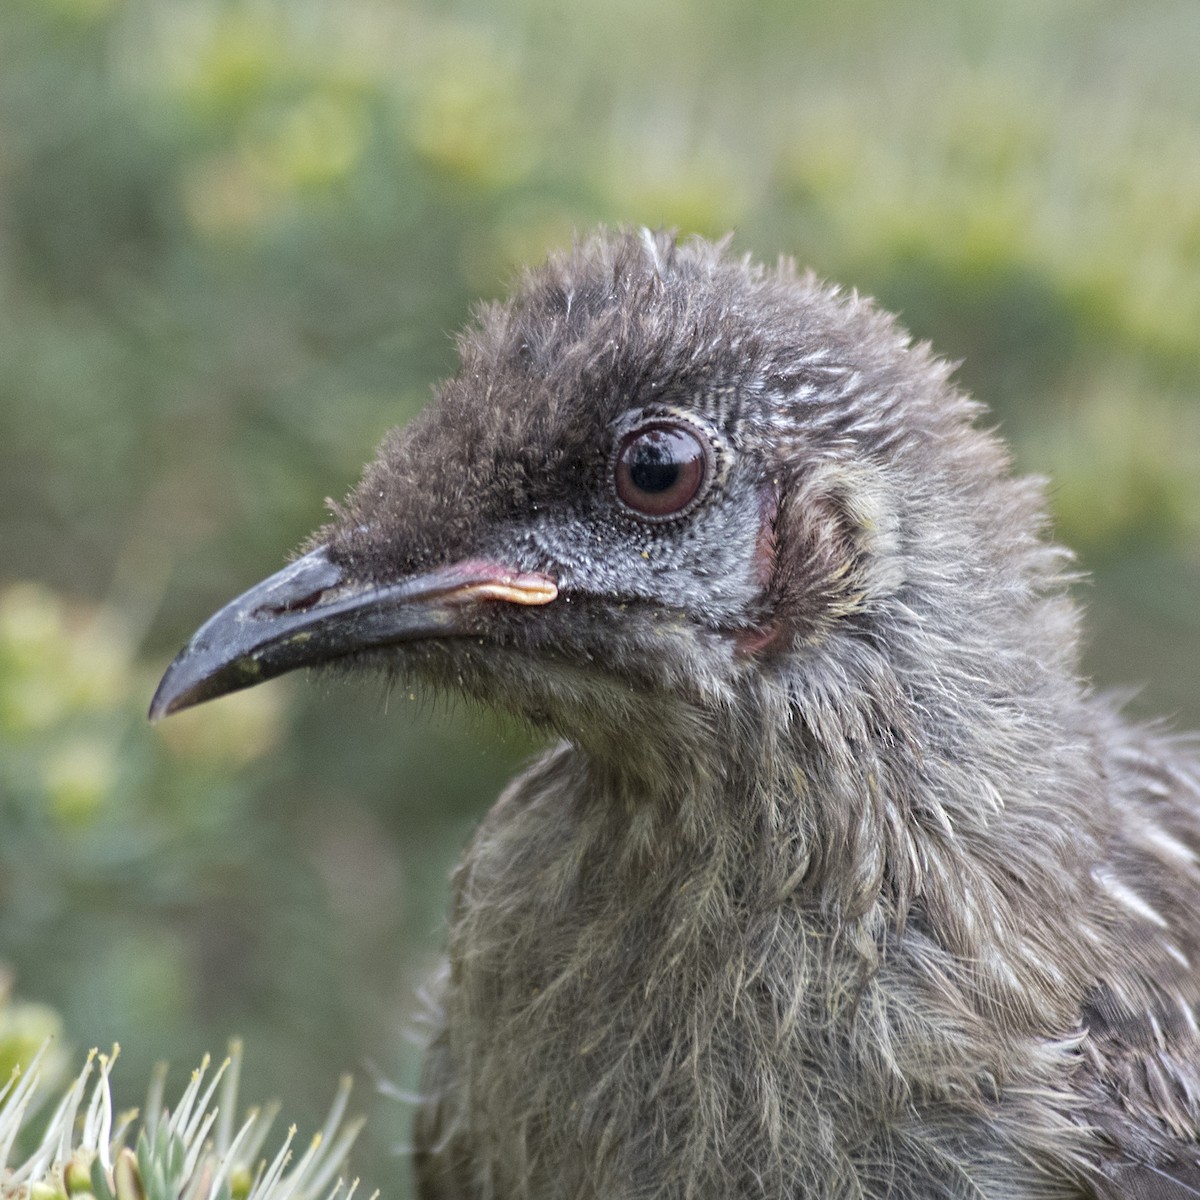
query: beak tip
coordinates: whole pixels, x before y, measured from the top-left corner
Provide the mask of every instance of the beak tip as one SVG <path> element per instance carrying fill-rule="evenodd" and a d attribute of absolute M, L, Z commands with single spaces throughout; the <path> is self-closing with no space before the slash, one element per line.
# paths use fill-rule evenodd
<path fill-rule="evenodd" d="M 148 711 L 148 719 L 152 723 L 209 700 L 244 689 L 271 677 L 251 655 L 224 657 L 210 653 L 207 647 L 198 652 L 193 642 L 168 666 L 151 701 Z"/>
<path fill-rule="evenodd" d="M 188 694 L 191 689 L 179 687 L 173 680 L 179 659 L 175 659 L 165 672 L 151 700 L 148 711 L 148 720 L 154 724 L 195 702 Z"/>

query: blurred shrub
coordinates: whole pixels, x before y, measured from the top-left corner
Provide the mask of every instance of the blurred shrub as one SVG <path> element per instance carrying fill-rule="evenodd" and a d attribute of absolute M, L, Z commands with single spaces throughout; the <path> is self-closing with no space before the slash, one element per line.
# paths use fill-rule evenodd
<path fill-rule="evenodd" d="M 49 1044 L 41 1059 L 41 1070 L 47 1091 L 57 1087 L 63 1075 L 66 1057 L 62 1047 L 62 1024 L 59 1015 L 47 1005 L 15 1000 L 11 994 L 12 981 L 4 967 L 0 964 L 0 1089 L 20 1073 L 28 1069 L 40 1050 Z"/>
<path fill-rule="evenodd" d="M 250 795 L 235 773 L 277 743 L 280 731 L 278 692 L 248 693 L 246 702 L 177 726 L 169 739 L 154 736 L 145 724 L 142 705 L 154 676 L 133 662 L 128 639 L 113 618 L 95 607 L 69 607 L 41 585 L 24 584 L 0 591 L 0 806 L 5 834 L 0 841 L 0 942 L 6 958 L 18 967 L 25 994 L 55 997 L 73 1033 L 99 1036 L 98 1026 L 111 1019 L 115 1035 L 166 1025 L 190 1047 L 202 1029 L 205 1005 L 246 971 L 230 963 L 216 979 L 205 979 L 213 938 L 236 950 L 240 931 L 220 926 L 234 904 L 262 907 L 253 897 L 259 856 L 270 853 L 271 841 L 253 832 Z M 252 955 L 255 935 L 243 924 L 244 952 Z"/>

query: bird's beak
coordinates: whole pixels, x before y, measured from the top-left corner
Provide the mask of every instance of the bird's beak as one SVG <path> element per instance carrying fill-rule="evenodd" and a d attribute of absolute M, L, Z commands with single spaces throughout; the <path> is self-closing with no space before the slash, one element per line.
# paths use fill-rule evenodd
<path fill-rule="evenodd" d="M 466 609 L 490 601 L 524 605 L 543 605 L 557 598 L 556 581 L 545 575 L 519 572 L 492 562 L 473 560 L 456 563 L 386 584 L 352 582 L 321 546 L 263 581 L 221 609 L 200 628 L 167 669 L 150 704 L 151 721 L 191 706 L 262 682 L 299 667 L 323 663 L 376 646 L 417 639 L 452 635 L 463 631 L 462 616 Z"/>

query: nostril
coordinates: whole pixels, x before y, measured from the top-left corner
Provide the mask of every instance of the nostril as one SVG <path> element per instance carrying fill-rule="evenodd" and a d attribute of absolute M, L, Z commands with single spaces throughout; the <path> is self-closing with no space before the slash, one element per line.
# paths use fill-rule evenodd
<path fill-rule="evenodd" d="M 305 611 L 315 606 L 332 589 L 324 588 L 319 588 L 301 597 L 290 598 L 279 604 L 264 604 L 259 606 L 252 611 L 252 616 L 257 617 L 277 616 L 294 612 Z"/>

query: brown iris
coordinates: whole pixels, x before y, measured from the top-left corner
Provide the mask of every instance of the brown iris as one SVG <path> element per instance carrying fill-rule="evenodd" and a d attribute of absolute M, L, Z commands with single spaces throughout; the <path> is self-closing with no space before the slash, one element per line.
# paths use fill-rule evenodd
<path fill-rule="evenodd" d="M 619 500 L 639 515 L 652 518 L 665 518 L 679 515 L 689 507 L 701 492 L 709 472 L 710 453 L 698 432 L 685 425 L 664 422 L 644 426 L 628 434 L 621 443 L 615 461 L 615 486 Z"/>

